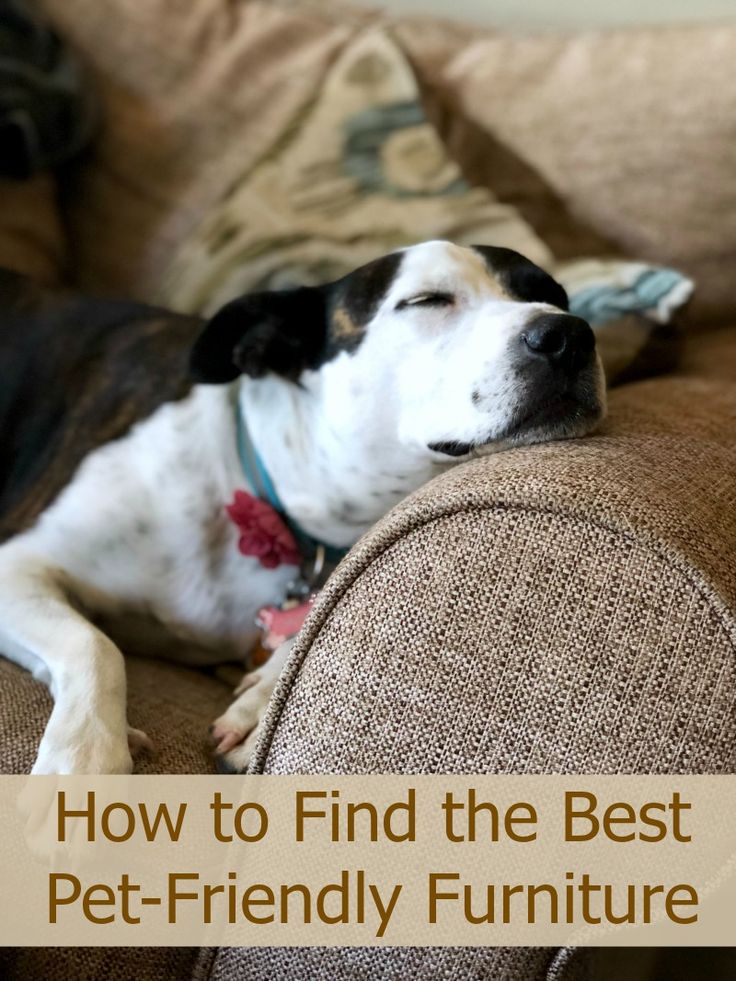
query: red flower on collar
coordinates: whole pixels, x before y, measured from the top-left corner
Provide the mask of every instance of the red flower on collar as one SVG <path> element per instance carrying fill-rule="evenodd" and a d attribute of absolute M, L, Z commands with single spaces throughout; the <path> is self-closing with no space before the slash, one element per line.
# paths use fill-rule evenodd
<path fill-rule="evenodd" d="M 226 511 L 230 519 L 237 527 L 240 533 L 238 548 L 243 555 L 257 557 L 264 568 L 273 569 L 282 564 L 299 565 L 301 558 L 296 540 L 283 520 L 273 507 L 264 501 L 246 492 L 237 490 L 232 503 L 226 506 Z"/>

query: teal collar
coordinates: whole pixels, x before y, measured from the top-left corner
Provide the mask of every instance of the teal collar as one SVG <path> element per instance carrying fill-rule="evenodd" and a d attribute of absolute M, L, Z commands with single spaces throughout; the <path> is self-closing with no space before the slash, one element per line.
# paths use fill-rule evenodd
<path fill-rule="evenodd" d="M 297 541 L 300 550 L 305 560 L 312 562 L 317 562 L 317 556 L 322 555 L 329 565 L 337 565 L 348 552 L 349 548 L 338 548 L 328 545 L 309 535 L 286 511 L 278 495 L 272 480 L 251 438 L 241 406 L 236 401 L 236 420 L 238 452 L 243 472 L 250 485 L 260 499 L 265 501 L 280 515 L 291 531 Z"/>

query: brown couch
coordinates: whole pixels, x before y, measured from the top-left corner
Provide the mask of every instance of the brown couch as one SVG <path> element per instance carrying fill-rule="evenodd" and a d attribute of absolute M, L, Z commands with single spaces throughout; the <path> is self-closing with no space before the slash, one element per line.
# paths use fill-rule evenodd
<path fill-rule="evenodd" d="M 682 145 L 678 161 L 669 160 L 669 141 L 662 140 L 662 173 L 705 167 L 691 200 L 700 234 L 666 247 L 673 217 L 647 205 L 642 216 L 630 202 L 645 199 L 642 174 L 609 228 L 609 208 L 591 208 L 593 153 L 580 172 L 557 173 L 554 146 L 524 169 L 516 203 L 569 235 L 584 217 L 586 243 L 605 237 L 623 252 L 637 242 L 652 259 L 673 258 L 702 281 L 679 372 L 612 391 L 609 420 L 594 438 L 508 452 L 459 467 L 405 500 L 353 549 L 325 589 L 282 677 L 253 766 L 255 772 L 576 772 L 733 773 L 736 765 L 736 305 L 719 278 L 736 257 L 732 215 L 723 216 L 721 244 L 716 216 L 730 190 L 717 186 L 720 140 L 736 141 L 732 132 L 714 132 L 714 155 L 705 162 L 699 144 Z M 222 90 L 255 51 L 298 50 L 303 71 L 319 71 L 349 29 L 351 13 L 314 27 L 326 4 L 182 2 L 47 0 L 43 4 L 89 59 L 108 106 L 108 125 L 93 153 L 55 190 L 46 179 L 35 188 L 33 226 L 14 188 L 0 188 L 25 220 L 1 223 L 0 258 L 50 280 L 65 277 L 102 291 L 148 294 L 165 252 L 213 201 L 212 157 L 228 128 L 241 126 L 257 145 L 265 107 L 247 94 L 222 108 Z M 495 979 L 694 978 L 733 970 L 732 961 L 701 958 L 549 949 L 171 950 L 6 951 L 0 958 L 6 977 L 133 978 L 491 978 Z M 229 689 L 214 676 L 163 663 L 130 661 L 129 719 L 150 734 L 159 752 L 140 761 L 139 772 L 211 773 L 206 726 L 228 701 Z M 398 26 L 431 88 L 445 92 L 436 114 L 471 106 L 458 145 L 477 140 L 467 160 L 482 171 L 483 146 L 501 158 L 491 130 L 479 150 L 479 103 L 458 55 L 471 44 L 523 44 L 430 23 Z M 28 771 L 50 707 L 48 693 L 18 667 L 0 659 L 0 764 L 4 772 Z M 689 49 L 685 30 L 632 32 L 628 48 L 618 31 L 588 39 L 600 58 L 654 51 L 661 126 L 676 125 L 668 98 L 663 44 L 675 55 Z M 588 68 L 584 38 L 532 39 L 534 71 L 573 91 L 570 74 Z M 736 30 L 717 44 L 705 29 L 693 28 L 690 41 L 711 52 L 736 52 Z M 707 101 L 706 83 L 693 81 L 687 111 L 696 115 Z M 721 108 L 736 89 L 713 74 L 712 102 Z M 620 121 L 621 103 L 600 102 L 588 112 Z M 298 96 L 292 89 L 273 87 L 272 112 Z M 656 141 L 644 136 L 649 167 L 656 166 Z M 526 147 L 522 125 L 504 155 Z M 258 62 L 258 85 L 269 85 L 267 67 Z M 230 151 L 222 153 L 220 179 L 226 180 Z M 286 37 L 278 17 L 297 17 Z M 715 221 L 704 239 L 703 208 Z M 701 139 L 705 120 L 692 121 Z M 635 146 L 617 151 L 629 160 Z M 709 276 L 721 285 L 709 294 Z"/>

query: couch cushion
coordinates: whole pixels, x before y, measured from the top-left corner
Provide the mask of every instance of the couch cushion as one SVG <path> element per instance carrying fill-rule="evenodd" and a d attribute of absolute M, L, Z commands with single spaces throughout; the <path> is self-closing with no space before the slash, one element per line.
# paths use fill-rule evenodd
<path fill-rule="evenodd" d="M 573 34 L 511 35 L 469 27 L 453 27 L 425 18 L 408 18 L 397 24 L 397 34 L 433 93 L 446 103 L 446 111 L 458 110 L 535 170 L 577 218 L 625 252 L 682 269 L 699 284 L 690 322 L 697 327 L 733 319 L 736 307 L 731 281 L 736 253 L 736 77 L 731 69 L 736 57 L 736 23 L 723 23 L 664 27 L 652 26 Z M 540 221 L 558 222 L 558 212 L 539 213 Z M 557 240 L 558 255 L 565 245 Z"/>
<path fill-rule="evenodd" d="M 335 18 L 335 12 L 321 11 L 309 3 L 209 0 L 108 0 L 40 0 L 40 5 L 61 35 L 76 45 L 98 87 L 105 126 L 90 155 L 74 169 L 66 184 L 67 219 L 71 230 L 72 263 L 78 285 L 93 290 L 150 300 L 157 288 L 162 265 L 167 262 L 172 248 L 242 171 L 261 157 L 276 131 L 303 106 L 339 48 L 370 15 L 357 11 Z"/>
<path fill-rule="evenodd" d="M 736 766 L 736 658 L 736 573 L 732 557 L 736 549 L 736 387 L 710 380 L 677 378 L 631 385 L 612 394 L 612 416 L 598 437 L 507 452 L 459 467 L 410 496 L 359 543 L 320 596 L 282 677 L 253 766 L 266 772 L 732 772 Z"/>

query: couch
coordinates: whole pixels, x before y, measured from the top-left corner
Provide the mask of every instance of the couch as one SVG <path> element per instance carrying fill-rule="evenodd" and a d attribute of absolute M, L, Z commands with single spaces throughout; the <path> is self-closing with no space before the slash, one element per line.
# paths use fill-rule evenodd
<path fill-rule="evenodd" d="M 464 167 L 529 216 L 562 256 L 582 247 L 676 263 L 698 281 L 698 293 L 683 323 L 683 352 L 676 372 L 613 389 L 608 420 L 592 438 L 511 451 L 462 465 L 409 497 L 355 546 L 325 587 L 279 683 L 252 766 L 257 773 L 615 773 L 733 773 L 736 766 L 736 306 L 732 287 L 736 247 L 732 182 L 736 85 L 717 70 L 736 55 L 736 28 L 729 26 L 632 29 L 577 36 L 515 38 L 425 19 L 391 22 L 421 77 L 430 112 Z M 0 186 L 0 261 L 50 283 L 67 282 L 100 292 L 152 299 L 165 255 L 211 204 L 239 152 L 255 157 L 270 114 L 298 105 L 301 84 L 324 69 L 354 25 L 379 15 L 325 2 L 286 2 L 42 0 L 41 6 L 81 52 L 100 90 L 106 123 L 92 151 L 61 175 Z M 483 978 L 504 979 L 685 978 L 734 976 L 726 953 L 673 958 L 669 953 L 538 949 L 161 949 L 0 952 L 4 976 L 91 978 Z M 231 691 L 217 676 L 170 664 L 130 659 L 129 721 L 152 737 L 158 752 L 141 758 L 136 772 L 212 773 L 206 726 L 228 703 Z M 51 705 L 47 691 L 15 665 L 0 659 L 0 764 L 3 772 L 28 772 Z M 280 84 L 277 66 L 286 53 L 296 68 L 290 85 Z M 586 139 L 571 140 L 560 127 L 565 120 Z M 712 67 L 707 79 L 691 74 L 707 61 Z"/>

